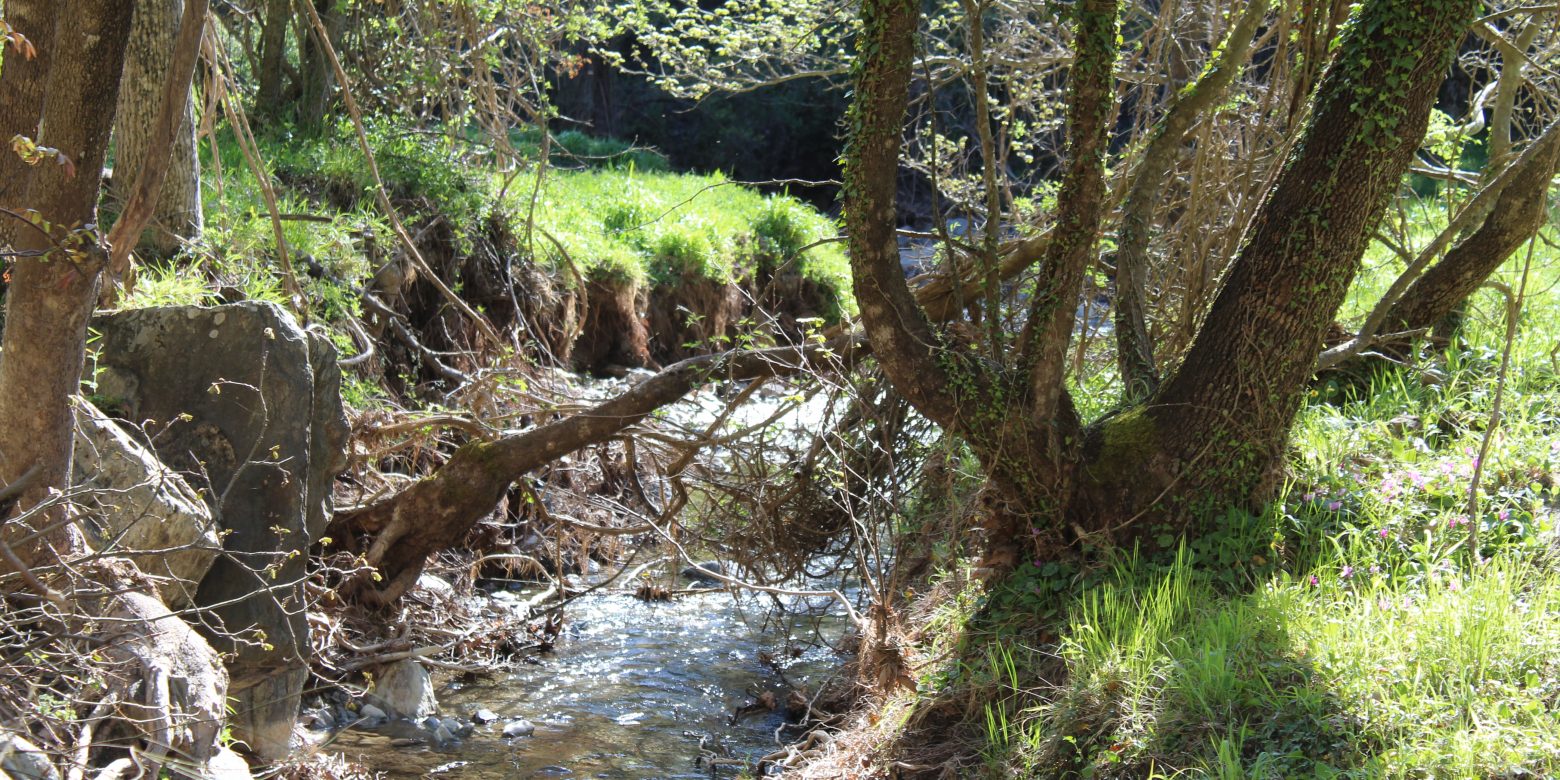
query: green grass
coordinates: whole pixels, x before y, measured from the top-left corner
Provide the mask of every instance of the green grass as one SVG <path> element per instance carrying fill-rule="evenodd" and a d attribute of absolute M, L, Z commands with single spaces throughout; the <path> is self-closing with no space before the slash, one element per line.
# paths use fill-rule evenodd
<path fill-rule="evenodd" d="M 539 189 L 531 172 L 512 178 L 467 161 L 463 150 L 438 137 L 375 125 L 369 136 L 387 186 L 397 199 L 425 197 L 447 218 L 458 225 L 477 225 L 488 213 L 498 213 L 522 236 L 535 192 L 535 224 L 557 238 L 583 273 L 667 281 L 683 275 L 729 282 L 741 278 L 764 253 L 794 255 L 806 244 L 836 234 L 833 222 L 790 196 L 762 194 L 714 175 L 679 174 L 667 171 L 662 157 L 619 140 L 595 138 L 571 130 L 560 134 L 551 159 L 558 166 L 547 170 Z M 313 180 L 335 197 L 366 205 L 371 200 L 372 181 L 349 128 L 341 127 L 329 138 L 275 146 L 275 159 L 282 174 L 305 182 Z M 842 296 L 848 287 L 848 264 L 837 246 L 812 249 L 797 258 L 801 271 Z M 566 262 L 548 240 L 525 242 L 544 260 L 560 267 Z M 539 149 L 534 133 L 515 132 L 516 148 L 524 153 Z"/>
<path fill-rule="evenodd" d="M 1229 597 L 1183 560 L 1153 577 L 1128 564 L 1115 581 L 1095 587 L 1082 596 L 1071 612 L 1060 651 L 1070 674 L 1066 687 L 1010 717 L 1005 761 L 1048 775 L 1072 772 L 1095 777 L 1193 776 L 1250 777 L 1484 777 L 1552 774 L 1560 765 L 1560 719 L 1555 711 L 1560 667 L 1560 575 L 1504 555 L 1475 569 L 1448 567 L 1425 579 L 1382 570 L 1366 571 L 1335 563 L 1300 578 L 1279 574 L 1250 594 Z"/>
<path fill-rule="evenodd" d="M 782 263 L 797 255 L 799 272 L 833 292 L 842 307 L 848 307 L 848 262 L 838 244 L 826 244 L 801 251 L 811 243 L 834 236 L 837 230 L 830 220 L 790 196 L 762 194 L 726 181 L 721 175 L 692 175 L 630 169 L 551 171 L 537 202 L 537 224 L 559 239 L 587 272 L 667 283 L 684 276 L 722 281 L 737 281 L 761 262 Z M 526 209 L 526 192 L 514 195 L 513 211 Z"/>
<path fill-rule="evenodd" d="M 1560 284 L 1555 250 L 1539 245 L 1505 391 L 1504 415 L 1484 469 L 1478 512 L 1468 513 L 1469 490 L 1478 451 L 1488 428 L 1505 334 L 1505 297 L 1486 289 L 1475 298 L 1461 339 L 1444 355 L 1379 375 L 1369 391 L 1319 387 L 1293 429 L 1287 481 L 1278 500 L 1259 516 L 1230 514 L 1217 534 L 1186 542 L 1172 560 L 1121 553 L 1090 570 L 1067 564 L 1027 564 L 974 607 L 966 597 L 942 621 L 962 625 L 961 645 L 924 647 L 924 657 L 961 659 L 923 674 L 922 696 L 978 702 L 963 727 L 991 777 L 1444 778 L 1560 776 L 1560 569 L 1556 569 L 1556 474 L 1560 469 L 1560 394 L 1552 333 L 1560 332 L 1560 313 L 1544 293 Z M 1401 265 L 1378 246 L 1344 313 L 1362 317 Z M 1516 290 L 1523 251 L 1496 276 Z M 1477 525 L 1480 556 L 1470 556 L 1470 527 Z"/>
<path fill-rule="evenodd" d="M 560 134 L 539 189 L 532 170 L 513 177 L 494 170 L 476 155 L 474 146 L 376 121 L 368 134 L 387 188 L 411 224 L 434 213 L 453 224 L 458 240 L 467 242 L 493 218 L 507 222 L 523 254 L 532 253 L 567 285 L 579 276 L 665 284 L 685 278 L 741 283 L 761 268 L 789 267 L 821 288 L 829 314 L 836 318 L 853 310 L 847 261 L 838 242 L 809 246 L 838 233 L 832 220 L 784 193 L 765 195 L 719 176 L 668 173 L 663 157 L 618 140 L 595 138 L 571 131 Z M 316 264 L 316 279 L 304 279 L 306 268 L 297 269 L 313 307 L 329 320 L 336 308 L 354 306 L 346 292 L 372 273 L 361 253 L 362 235 L 370 232 L 387 251 L 395 240 L 375 201 L 373 180 L 351 128 L 343 123 L 318 139 L 280 134 L 261 139 L 261 153 L 274 170 L 281 213 L 311 215 L 323 219 L 284 221 L 284 233 L 297 265 Z M 200 261 L 212 283 L 206 289 L 148 274 L 153 284 L 130 299 L 130 305 L 210 300 L 218 287 L 240 289 L 251 297 L 281 300 L 273 227 L 260 190 L 230 133 L 223 132 L 217 150 L 222 176 L 206 176 L 207 236 L 188 253 Z M 539 147 L 535 133 L 515 132 L 515 148 L 533 155 Z M 527 238 L 526 227 L 533 214 L 538 233 Z"/>

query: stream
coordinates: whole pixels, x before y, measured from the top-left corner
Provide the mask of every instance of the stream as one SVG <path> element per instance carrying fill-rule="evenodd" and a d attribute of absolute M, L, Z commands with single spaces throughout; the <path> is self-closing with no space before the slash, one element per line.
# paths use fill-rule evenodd
<path fill-rule="evenodd" d="M 441 687 L 439 697 L 444 713 L 465 718 L 484 707 L 501 716 L 500 722 L 482 725 L 456 748 L 442 751 L 423 745 L 397 746 L 388 735 L 352 729 L 341 732 L 330 748 L 395 779 L 432 776 L 470 778 L 728 778 L 736 775 L 742 762 L 750 762 L 777 749 L 775 731 L 785 723 L 781 712 L 766 712 L 731 724 L 732 711 L 751 702 L 755 693 L 768 690 L 785 696 L 779 676 L 760 660 L 760 652 L 772 655 L 791 684 L 812 693 L 839 667 L 839 656 L 822 641 L 839 637 L 845 620 L 835 612 L 816 618 L 795 615 L 773 620 L 768 600 L 738 599 L 720 590 L 662 602 L 643 602 L 626 593 L 592 594 L 569 604 L 567 625 L 554 650 L 489 683 Z M 537 726 L 533 735 L 508 739 L 501 734 L 506 720 L 526 717 Z M 702 754 L 737 760 L 714 768 L 697 761 Z M 797 643 L 787 647 L 784 628 L 793 628 Z"/>
<path fill-rule="evenodd" d="M 784 701 L 787 683 L 811 695 L 841 666 L 842 657 L 827 645 L 839 640 L 848 622 L 833 599 L 815 599 L 804 604 L 789 596 L 783 613 L 763 594 L 734 595 L 722 589 L 678 596 L 670 601 L 643 602 L 621 588 L 585 595 L 565 607 L 566 625 L 554 648 L 507 673 L 478 684 L 446 684 L 436 692 L 444 715 L 466 719 L 482 707 L 500 716 L 500 721 L 483 725 L 453 748 L 436 749 L 425 743 L 405 744 L 382 732 L 349 728 L 336 734 L 329 749 L 394 778 L 610 778 L 618 780 L 661 778 L 730 778 L 761 757 L 778 749 L 775 732 L 785 724 L 782 712 L 763 712 L 732 724 L 733 712 L 768 690 Z M 785 387 L 766 388 L 729 419 L 736 428 L 771 421 L 777 445 L 788 448 L 804 445 L 831 417 L 830 400 L 819 394 L 798 403 Z M 726 401 L 715 393 L 703 390 L 664 410 L 669 420 L 700 429 L 716 418 Z M 573 390 L 575 397 L 606 397 L 626 387 L 621 381 L 588 381 Z M 503 727 L 514 718 L 526 718 L 536 726 L 531 736 L 504 738 Z M 493 592 L 492 603 L 516 607 L 538 590 Z M 793 728 L 781 736 L 788 742 L 799 736 Z M 712 769 L 707 758 L 728 759 Z M 760 660 L 767 653 L 774 667 Z"/>

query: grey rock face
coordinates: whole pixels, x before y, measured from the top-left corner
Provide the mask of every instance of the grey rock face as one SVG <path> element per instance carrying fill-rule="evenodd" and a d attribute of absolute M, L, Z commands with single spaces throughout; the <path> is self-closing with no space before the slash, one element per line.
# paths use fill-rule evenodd
<path fill-rule="evenodd" d="M 25 738 L 8 732 L 0 731 L 0 772 L 18 780 L 61 780 L 58 771 L 51 761 L 48 754 Z"/>
<path fill-rule="evenodd" d="M 214 307 L 166 307 L 126 311 L 95 318 L 93 328 L 99 332 L 95 360 L 98 395 L 108 412 L 162 431 L 153 444 L 162 461 L 183 474 L 203 494 L 224 534 L 225 552 L 200 582 L 196 605 L 220 605 L 209 611 L 208 633 L 218 649 L 235 654 L 231 666 L 234 734 L 265 760 L 279 760 L 289 750 L 306 671 L 307 637 L 301 590 L 307 548 L 329 517 L 330 483 L 345 465 L 348 430 L 340 400 L 336 352 L 327 339 L 304 332 L 288 313 L 269 303 L 248 302 Z M 230 634 L 241 634 L 251 641 L 232 642 Z"/>
<path fill-rule="evenodd" d="M 207 779 L 212 780 L 250 780 L 253 776 L 247 762 L 229 748 L 224 747 L 207 763 Z"/>
<path fill-rule="evenodd" d="M 172 610 L 190 606 L 197 587 L 212 565 L 221 545 L 210 509 L 180 475 L 165 466 L 149 448 L 87 401 L 78 407 L 72 482 L 76 487 L 91 489 L 85 500 L 97 550 L 107 553 L 121 553 L 133 559 L 144 572 L 167 579 L 159 585 L 161 598 Z"/>

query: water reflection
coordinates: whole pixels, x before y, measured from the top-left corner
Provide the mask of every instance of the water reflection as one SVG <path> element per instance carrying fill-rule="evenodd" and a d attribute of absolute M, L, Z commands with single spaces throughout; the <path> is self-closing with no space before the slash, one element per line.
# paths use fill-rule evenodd
<path fill-rule="evenodd" d="M 726 592 L 712 592 L 661 603 L 643 603 L 626 594 L 591 595 L 569 605 L 570 625 L 554 652 L 502 680 L 439 693 L 444 711 L 464 716 L 483 706 L 506 718 L 525 717 L 537 724 L 534 736 L 505 741 L 501 735 L 504 721 L 482 727 L 454 753 L 436 753 L 423 746 L 392 748 L 385 737 L 358 732 L 343 733 L 335 748 L 396 778 L 425 776 L 488 778 L 568 777 L 629 779 L 652 778 L 711 778 L 711 768 L 696 763 L 700 755 L 752 760 L 776 749 L 775 732 L 783 723 L 780 713 L 768 713 L 731 725 L 732 710 L 751 701 L 751 693 L 782 687 L 776 673 L 759 658 L 767 652 L 792 684 L 814 691 L 839 663 L 831 650 L 817 644 L 792 658 L 782 634 L 752 600 L 745 600 L 746 610 Z M 837 637 L 841 621 L 825 617 L 824 633 Z M 736 767 L 724 766 L 714 776 L 732 777 Z"/>

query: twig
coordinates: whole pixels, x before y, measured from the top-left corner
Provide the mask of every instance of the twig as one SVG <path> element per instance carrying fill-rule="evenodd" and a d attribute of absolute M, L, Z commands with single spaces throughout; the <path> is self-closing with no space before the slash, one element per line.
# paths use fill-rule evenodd
<path fill-rule="evenodd" d="M 28 489 L 37 479 L 42 470 L 41 463 L 36 463 L 19 477 L 3 487 L 0 487 L 0 507 L 4 507 L 5 502 L 15 499 Z"/>
<path fill-rule="evenodd" d="M 301 7 L 312 25 L 316 41 L 328 59 L 341 86 L 341 95 L 353 122 L 357 137 L 375 185 L 377 200 L 416 267 L 451 305 L 472 321 L 482 333 L 494 345 L 503 344 L 504 340 L 486 317 L 477 312 L 447 286 L 428 264 L 404 226 L 390 199 L 379 170 L 376 158 L 369 143 L 361 112 L 351 90 L 351 81 L 341 64 L 329 35 L 312 2 L 295 2 Z"/>
<path fill-rule="evenodd" d="M 1529 249 L 1525 259 L 1518 290 L 1514 299 L 1509 299 L 1506 314 L 1506 330 L 1501 365 L 1498 374 L 1492 407 L 1471 481 L 1467 508 L 1469 531 L 1468 542 L 1474 563 L 1481 563 L 1479 547 L 1479 495 L 1485 463 L 1495 435 L 1502 421 L 1502 405 L 1518 324 L 1518 319 L 1524 304 L 1532 261 L 1537 241 L 1529 238 Z"/>

